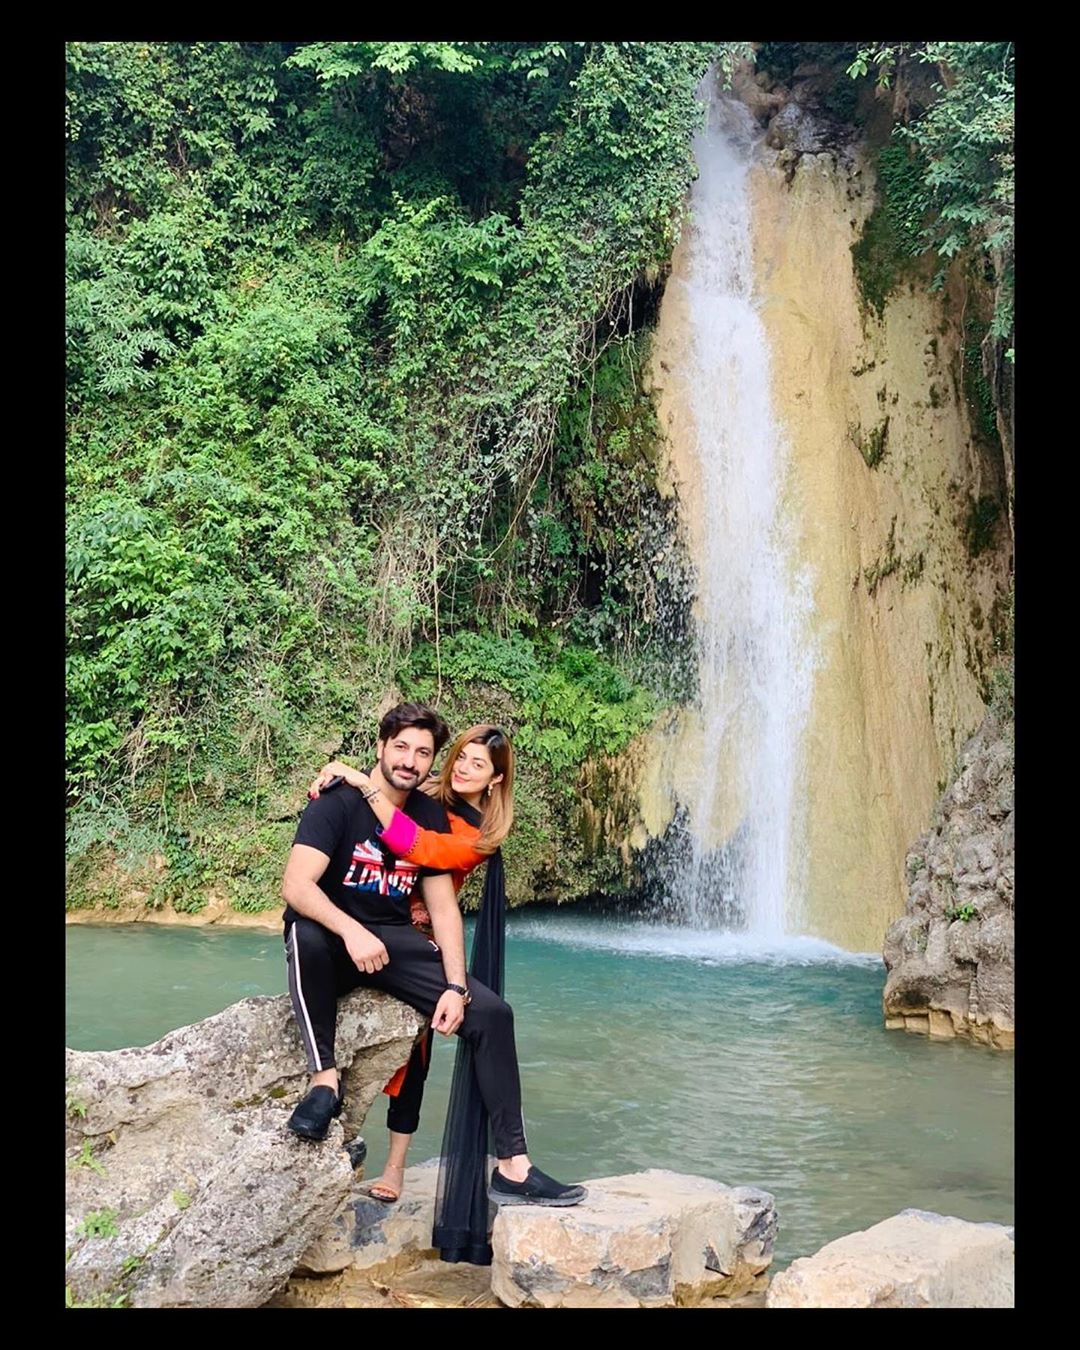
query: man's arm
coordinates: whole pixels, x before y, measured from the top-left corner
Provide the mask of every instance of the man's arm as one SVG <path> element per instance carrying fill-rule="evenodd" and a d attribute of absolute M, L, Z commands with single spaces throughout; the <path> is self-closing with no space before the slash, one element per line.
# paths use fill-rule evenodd
<path fill-rule="evenodd" d="M 463 920 L 449 873 L 423 877 L 421 882 L 424 900 L 430 913 L 435 940 L 441 949 L 444 972 L 448 984 L 466 985 L 466 968 Z M 442 995 L 432 1017 L 432 1027 L 441 1034 L 450 1035 L 459 1027 L 464 1018 L 465 1000 L 459 995 L 448 989 Z"/>
<path fill-rule="evenodd" d="M 372 974 L 381 969 L 390 961 L 383 943 L 361 924 L 332 903 L 317 884 L 330 862 L 329 855 L 308 845 L 293 844 L 283 878 L 282 894 L 287 903 L 298 913 L 319 923 L 342 938 L 350 956 L 359 970 Z"/>

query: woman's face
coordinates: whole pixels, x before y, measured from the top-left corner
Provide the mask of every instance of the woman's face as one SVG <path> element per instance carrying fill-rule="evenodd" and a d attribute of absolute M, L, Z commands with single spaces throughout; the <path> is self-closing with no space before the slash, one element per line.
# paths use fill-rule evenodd
<path fill-rule="evenodd" d="M 485 791 L 491 783 L 501 781 L 502 775 L 496 775 L 493 763 L 487 746 L 481 742 L 470 742 L 465 745 L 459 753 L 451 769 L 451 785 L 454 791 L 460 795 L 471 795 Z"/>

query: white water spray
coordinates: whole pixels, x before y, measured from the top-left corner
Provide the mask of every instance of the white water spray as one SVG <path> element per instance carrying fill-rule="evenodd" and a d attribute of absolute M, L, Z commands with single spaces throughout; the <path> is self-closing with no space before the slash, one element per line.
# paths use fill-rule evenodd
<path fill-rule="evenodd" d="M 747 179 L 756 129 L 746 107 L 720 96 L 711 101 L 708 126 L 694 141 L 699 175 L 693 187 L 685 269 L 668 284 L 682 287 L 690 333 L 689 369 L 680 373 L 689 388 L 693 429 L 688 450 L 696 464 L 693 500 L 683 504 L 695 519 L 699 696 L 691 734 L 699 744 L 675 766 L 673 791 L 687 813 L 691 856 L 666 889 L 671 917 L 693 928 L 739 927 L 757 939 L 774 940 L 795 930 L 803 881 L 799 788 L 802 743 L 812 691 L 813 653 L 809 637 L 810 579 L 794 572 L 788 538 L 791 527 L 781 507 L 786 449 L 771 404 L 769 350 L 755 302 Z"/>

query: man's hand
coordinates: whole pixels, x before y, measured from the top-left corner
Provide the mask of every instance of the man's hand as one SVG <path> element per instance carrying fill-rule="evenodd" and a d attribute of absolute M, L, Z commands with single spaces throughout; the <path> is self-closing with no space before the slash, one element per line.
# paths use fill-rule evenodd
<path fill-rule="evenodd" d="M 343 937 L 349 956 L 360 971 L 370 974 L 375 974 L 390 962 L 386 946 L 368 930 L 359 924 L 354 924 Z"/>
<path fill-rule="evenodd" d="M 442 994 L 432 1016 L 432 1028 L 441 1035 L 448 1036 L 452 1035 L 464 1020 L 465 1000 L 460 994 L 448 989 Z"/>

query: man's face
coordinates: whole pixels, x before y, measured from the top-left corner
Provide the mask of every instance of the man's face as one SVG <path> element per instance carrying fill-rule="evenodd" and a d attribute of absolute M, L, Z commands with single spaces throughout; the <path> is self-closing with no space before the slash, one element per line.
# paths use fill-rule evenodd
<path fill-rule="evenodd" d="M 390 785 L 398 790 L 407 791 L 419 786 L 430 774 L 435 754 L 433 733 L 427 729 L 407 726 L 386 741 L 377 740 L 376 748 L 382 775 Z"/>

